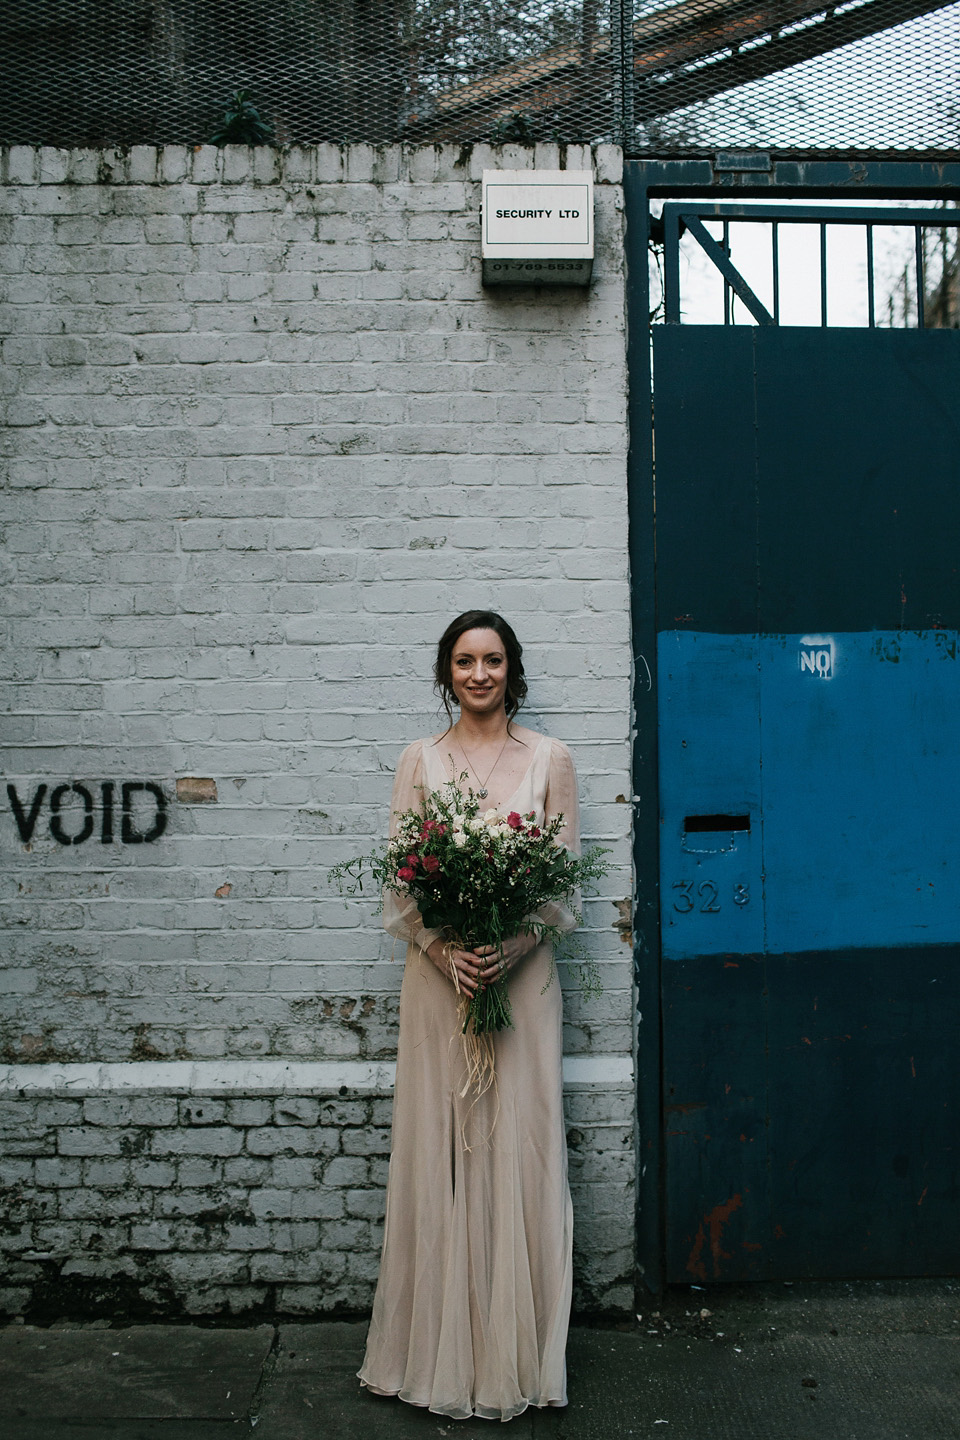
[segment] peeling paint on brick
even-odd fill
[[[189,776],[176,778],[176,798],[180,804],[200,804],[217,803],[218,799],[217,785],[214,779]]]

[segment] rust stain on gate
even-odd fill
[[[719,1278],[720,1261],[732,1258],[730,1253],[721,1249],[721,1238],[723,1229],[732,1214],[743,1206],[743,1196],[737,1192],[727,1201],[714,1207],[702,1220],[686,1267],[688,1271],[699,1279],[704,1281],[708,1278],[703,1256],[704,1248],[709,1234],[710,1251],[713,1262],[713,1279]]]

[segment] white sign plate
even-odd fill
[[[482,251],[484,283],[527,283],[586,284],[591,277],[593,254],[593,176],[591,171],[483,171]]]

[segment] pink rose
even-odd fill
[[[429,854],[423,857],[423,868],[428,873],[435,873],[440,867],[440,861],[438,857],[434,855]]]
[[[397,879],[404,883],[410,883],[415,877],[415,871],[407,865],[399,869],[397,873]]]
[[[415,854],[408,854],[406,858],[406,866],[414,870],[415,870],[419,862],[419,857]]]
[[[521,828],[523,823],[520,815],[516,812],[510,812],[507,817],[507,823],[513,830],[517,830]]]

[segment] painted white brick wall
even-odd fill
[[[626,528],[623,231],[618,151],[552,147],[323,147],[287,151],[135,146],[129,153],[13,148],[0,155],[3,459],[4,768],[0,832],[4,870],[1,1058],[55,1097],[64,1065],[289,1059],[347,1065],[393,1057],[400,973],[370,905],[344,904],[327,886],[327,867],[383,833],[392,765],[404,743],[438,724],[428,682],[435,639],[451,615],[476,604],[503,610],[521,634],[532,688],[527,720],[570,742],[579,765],[586,837],[612,846],[617,868],[586,909],[586,940],[604,972],[604,996],[584,1002],[566,976],[566,1053],[611,1060],[608,1104],[595,1086],[589,1144],[573,1145],[582,1303],[630,1304],[633,1116],[618,1067],[631,1059],[633,1026],[630,954],[616,903],[628,896],[630,661]],[[595,164],[598,256],[590,291],[483,291],[479,278],[479,178],[484,166],[557,168]],[[155,782],[167,797],[166,831],[152,843],[122,843],[122,783]],[[62,1184],[52,1212],[40,1215],[45,1172],[11,1170],[30,1227],[67,1218]],[[167,1270],[178,1295],[221,1284],[196,1250]],[[345,1287],[310,1292],[316,1307],[368,1303],[370,1264]],[[25,1158],[35,1167],[75,1153],[53,1125]],[[131,792],[133,835],[149,829],[157,803],[144,791]],[[228,1282],[240,1289],[272,1284],[266,1259]],[[81,1234],[52,1248],[31,1228],[25,1253],[72,1254]],[[187,776],[213,779],[217,801],[191,804]],[[223,1165],[208,1180],[208,1203],[230,1204]],[[113,838],[103,842],[103,785],[113,783]],[[89,839],[58,843],[84,833],[84,789],[93,803]],[[376,1229],[354,1238],[357,1253],[376,1245]]]

